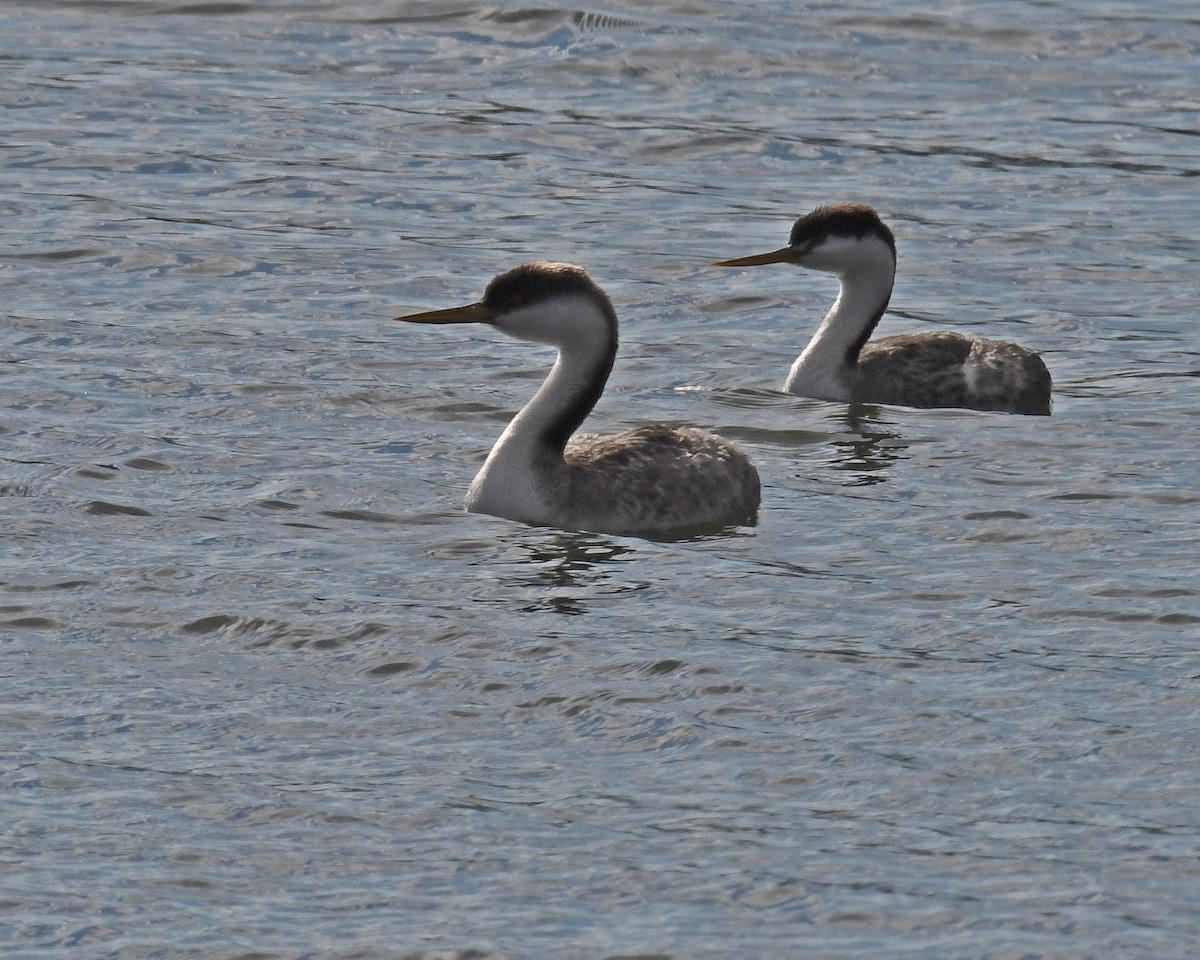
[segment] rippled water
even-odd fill
[[[1189,957],[1200,937],[1200,614],[1196,192],[1200,24],[1190,3],[730,4],[676,0],[581,9],[436,3],[11,3],[0,14],[2,289],[0,456],[0,719],[6,742],[0,785],[0,933],[13,957],[1105,957]],[[673,543],[545,530],[461,512],[461,494],[504,423],[535,387],[550,358],[484,329],[400,327],[392,315],[474,300],[495,272],[534,257],[581,262],[611,294],[624,323],[616,374],[590,425],[609,431],[652,420],[698,423],[737,439],[760,465],[765,499],[757,527]],[[901,270],[884,333],[949,328],[1014,339],[1043,352],[1056,380],[1052,418],[825,404],[777,392],[789,364],[834,293],[830,279],[784,268],[717,272],[710,261],[780,246],[796,214],[844,198],[876,204],[897,232]]]

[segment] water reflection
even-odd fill
[[[584,598],[594,598],[604,582],[611,580],[611,571],[603,568],[623,558],[630,558],[637,552],[633,545],[599,535],[585,533],[559,532],[523,545],[528,554],[525,563],[528,572],[511,578],[516,586],[541,588],[548,592],[520,608],[525,612],[546,611],[574,616],[589,612]],[[634,588],[627,584],[617,588],[621,591]]]
[[[895,430],[871,418],[878,413],[879,407],[851,403],[846,408],[843,418],[847,431],[831,440],[834,454],[830,461],[833,469],[854,475],[845,484],[852,486],[866,486],[884,482],[889,479],[889,468],[900,459],[906,458],[908,445]]]

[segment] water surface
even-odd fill
[[[0,418],[0,720],[5,736],[0,925],[14,957],[831,957],[1189,957],[1200,935],[1198,506],[1195,192],[1200,29],[1190,4],[1092,3],[724,5],[698,0],[571,8],[433,3],[8,4],[0,31],[0,283],[4,289]],[[765,480],[758,526],[671,543],[541,529],[461,512],[461,497],[493,440],[544,374],[549,356],[483,328],[407,329],[391,316],[474,300],[494,273],[535,257],[578,261],[610,292],[622,320],[622,354],[590,427],[609,431],[657,420],[716,428],[748,449]],[[821,203],[849,199],[875,204],[897,232],[901,273],[881,333],[945,329],[1016,340],[1042,352],[1056,380],[1052,418],[838,405],[781,395],[785,371],[836,291],[829,278],[784,268],[718,272],[709,262],[781,246],[794,217]]]

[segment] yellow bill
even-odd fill
[[[441,324],[478,322],[483,323],[490,322],[495,316],[495,311],[481,303],[475,303],[464,306],[428,311],[397,317],[397,321],[416,323]]]
[[[753,266],[787,262],[791,262],[794,256],[792,249],[787,246],[776,251],[713,263],[713,266],[724,267],[736,267]]]

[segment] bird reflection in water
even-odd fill
[[[854,475],[844,484],[848,486],[868,486],[885,482],[889,479],[890,468],[898,461],[906,458],[908,445],[893,428],[862,415],[862,405],[852,403],[845,412],[846,432],[830,441],[836,453],[830,459],[833,469]]]
[[[585,602],[607,594],[616,594],[641,589],[641,585],[625,582],[604,586],[612,577],[611,564],[632,558],[636,551],[633,545],[601,535],[566,532],[549,536],[537,537],[526,545],[528,574],[514,578],[514,586],[535,587],[543,592],[535,599],[521,608],[523,612],[548,611],[566,615],[580,615],[590,612]]]

